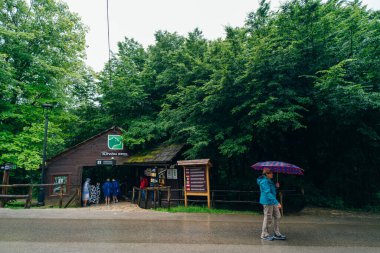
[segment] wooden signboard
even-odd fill
[[[185,160],[176,162],[178,165],[183,166],[184,170],[184,187],[185,207],[187,207],[188,200],[187,196],[206,196],[207,198],[208,208],[211,208],[210,193],[209,169],[211,166],[210,159],[202,159],[200,160]]]
[[[186,191],[189,192],[207,192],[207,186],[206,173],[206,169],[201,167],[186,167],[185,170],[185,181]]]

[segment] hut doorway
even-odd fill
[[[119,182],[120,186],[120,193],[119,200],[126,201],[131,199],[131,193],[134,186],[139,186],[139,176],[143,174],[143,169],[137,168],[132,168],[129,166],[118,165],[116,166],[87,166],[83,167],[81,182],[82,182],[82,186],[87,177],[91,179],[91,185],[95,185],[100,182],[100,188],[105,183],[108,178],[111,180],[115,179]],[[104,198],[101,196],[100,203],[104,202]]]

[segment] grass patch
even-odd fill
[[[15,209],[23,209],[25,206],[25,202],[23,201],[10,201],[11,202],[7,202],[5,205],[6,208]]]
[[[14,209],[24,209],[25,207],[26,202],[24,201],[10,201],[5,204],[5,208]],[[36,199],[35,198],[32,202],[31,207],[29,208],[34,209],[46,209],[59,208],[59,206],[57,205],[51,205],[39,206]]]
[[[188,206],[187,208],[183,206],[177,206],[175,207],[171,207],[170,209],[166,208],[162,208],[152,209],[153,210],[164,212],[179,213],[177,212],[190,213],[201,213],[220,214],[255,214],[259,215],[259,213],[254,211],[241,211],[225,209],[213,209],[215,208],[209,209],[208,207],[202,206]]]

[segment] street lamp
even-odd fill
[[[43,112],[44,110],[45,120],[44,137],[43,148],[43,152],[41,170],[41,184],[44,184],[45,173],[46,165],[46,153],[47,141],[48,121],[49,110],[52,109],[53,105],[49,104],[42,104]],[[40,189],[38,197],[38,204],[39,206],[43,206],[45,205],[44,201],[45,195],[44,190],[45,190],[43,186],[41,186]]]

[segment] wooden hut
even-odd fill
[[[73,195],[78,194],[76,204],[80,204],[80,196],[82,184],[88,176],[92,183],[98,182],[102,184],[106,178],[116,177],[119,181],[127,186],[126,190],[130,189],[134,186],[138,186],[138,180],[140,175],[146,174],[152,171],[156,171],[157,183],[161,183],[174,188],[183,188],[183,182],[182,174],[178,175],[176,165],[177,159],[180,155],[183,145],[174,144],[170,145],[166,145],[162,144],[145,153],[134,154],[125,148],[122,142],[122,137],[123,130],[118,127],[112,127],[58,154],[47,161],[47,167],[45,183],[63,183],[64,187],[63,191],[65,204]],[[59,195],[59,188],[50,187],[45,193],[45,202],[48,204],[58,204]]]

